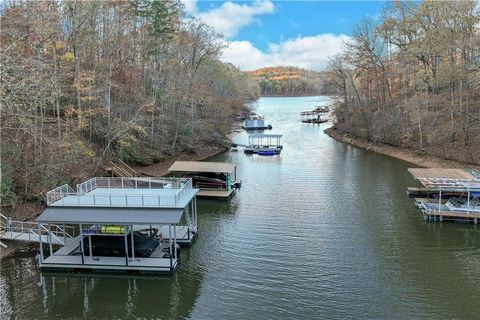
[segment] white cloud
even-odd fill
[[[211,26],[218,32],[222,34],[227,38],[231,38],[235,36],[240,29],[256,21],[256,17],[260,15],[273,13],[275,9],[274,4],[268,0],[266,1],[255,1],[251,4],[240,4],[232,2],[225,2],[218,7],[208,11],[196,13],[194,15],[202,20],[207,24]],[[183,0],[184,4],[188,3],[187,0]],[[196,3],[195,8],[194,12],[196,12]]]
[[[338,54],[342,51],[344,42],[349,41],[350,37],[346,35],[336,35],[327,33],[304,37],[299,36],[295,39],[289,39],[276,44],[270,44],[266,52],[260,50],[254,46],[248,41],[231,41],[229,47],[224,50],[222,57],[223,61],[232,63],[237,66],[242,70],[253,70],[261,67],[276,66],[295,66],[307,69],[320,71],[325,69],[331,56]]]
[[[185,6],[185,10],[187,14],[194,15],[197,13],[197,0],[180,0],[181,3]]]

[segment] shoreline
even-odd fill
[[[381,154],[407,162],[408,162],[421,167],[432,168],[436,167],[449,168],[467,168],[480,169],[480,165],[471,164],[442,158],[427,154],[420,154],[411,149],[393,146],[380,143],[374,143],[365,139],[348,135],[348,134],[341,133],[331,127],[324,130],[324,133],[336,140],[364,150],[375,152]]]

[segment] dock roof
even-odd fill
[[[282,134],[267,134],[256,133],[248,135],[250,136],[248,137],[252,138],[278,138],[282,137]]]
[[[230,173],[234,171],[236,166],[234,163],[222,162],[213,162],[191,161],[177,161],[167,170],[170,171],[193,172],[202,172],[225,173]]]
[[[415,179],[451,179],[467,181],[473,181],[477,179],[472,175],[463,169],[447,168],[409,168],[408,171],[412,174]]]
[[[439,168],[409,168],[408,170],[413,176],[417,180],[426,188],[430,190],[460,191],[480,191],[480,180],[465,170],[461,169]]]
[[[150,209],[136,209],[130,208],[126,209],[120,208],[97,208],[47,207],[44,211],[36,220],[41,223],[55,223],[78,224],[115,224],[119,225],[164,224],[178,224],[183,214],[183,209],[166,209],[162,208]]]

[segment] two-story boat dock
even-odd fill
[[[40,255],[39,264],[42,269],[77,269],[103,271],[131,271],[161,273],[171,273],[176,269],[179,259],[177,244],[191,244],[197,232],[196,196],[198,189],[193,189],[191,179],[163,178],[93,178],[77,186],[77,192],[66,184],[47,193],[47,207],[37,220],[38,229],[50,230],[53,225],[57,228],[75,227],[79,235],[63,233],[64,239],[58,239],[54,232],[48,232],[47,243],[50,247],[50,255],[46,257],[43,250],[44,239],[40,239]],[[59,242],[65,244],[55,252],[52,245]]]

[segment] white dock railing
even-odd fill
[[[47,191],[46,197],[47,205],[48,205],[65,197],[71,194],[76,194],[76,193],[68,184],[64,184],[64,185],[58,187],[48,192]]]
[[[132,178],[120,177],[96,177],[77,185],[77,193],[69,187],[62,186],[47,193],[47,204],[54,206],[83,206],[106,207],[156,207],[175,206],[181,202],[188,192],[188,189],[192,189],[192,179],[188,178],[167,178],[161,177],[157,178],[145,177],[147,178],[136,177]],[[159,192],[154,194],[150,192],[141,193],[129,193],[127,189],[169,189],[173,192],[163,193]],[[114,191],[110,189],[125,189],[125,192]]]
[[[88,180],[80,184],[77,184],[77,194],[82,195],[87,193],[95,189],[96,189],[96,184],[97,178],[94,177],[94,178]]]
[[[53,243],[55,244],[64,245],[71,239],[75,237],[75,228],[71,226],[63,226],[55,224],[51,224],[49,229],[42,225],[39,229],[37,222],[31,221],[15,221],[10,218],[0,214],[0,219],[1,231],[0,238],[6,240],[15,240],[29,242],[39,242],[41,238],[43,243],[47,243],[48,238],[54,239]]]

